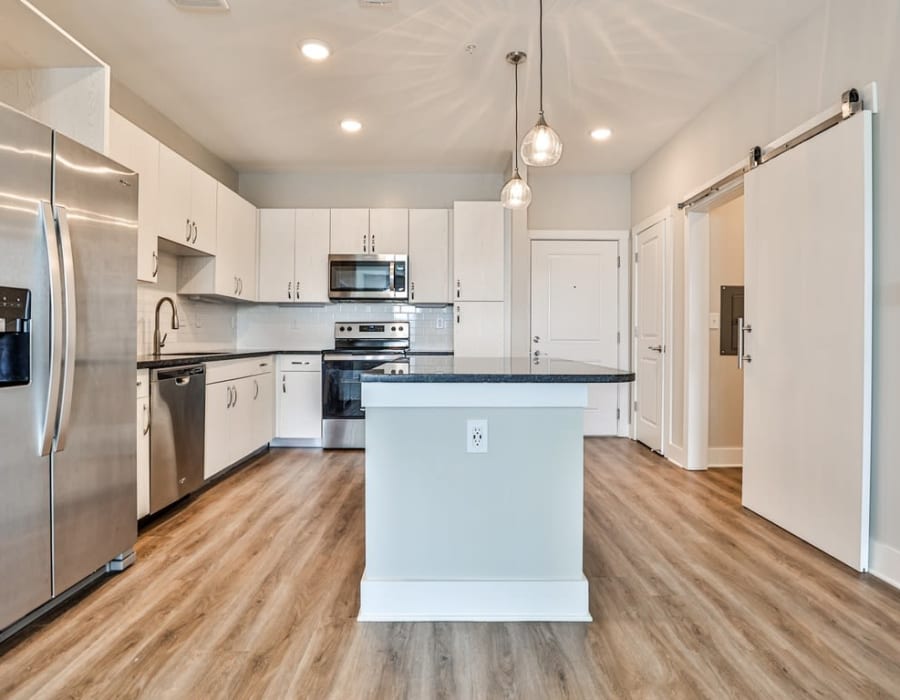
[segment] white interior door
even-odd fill
[[[858,570],[867,570],[868,554],[871,401],[872,193],[871,113],[863,112],[747,174],[745,181],[745,315],[753,331],[746,334],[746,352],[753,359],[745,364],[743,505]]]
[[[663,404],[665,336],[664,321],[665,282],[664,278],[665,244],[665,222],[659,222],[637,234],[635,248],[635,358],[635,438],[652,449],[661,453],[663,446]]]
[[[532,352],[558,358],[594,363],[618,369],[619,315],[618,241],[565,241],[532,241]],[[585,413],[585,435],[616,435],[618,431],[618,386],[614,384],[589,386],[589,406]]]

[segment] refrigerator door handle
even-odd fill
[[[65,349],[63,359],[63,380],[58,428],[56,438],[55,451],[60,452],[65,450],[71,413],[75,367],[75,358],[77,343],[77,327],[76,296],[71,236],[65,207],[57,206],[56,210],[60,238],[65,300]]]
[[[50,454],[56,430],[61,383],[63,349],[62,276],[56,228],[51,203],[42,200],[40,207],[43,228],[48,257],[51,305],[51,330],[50,367],[46,410],[39,448],[40,456],[46,456]]]

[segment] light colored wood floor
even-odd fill
[[[671,467],[632,442],[614,439],[586,439],[585,569],[591,585],[592,624],[357,623],[358,585],[363,568],[363,455],[358,452],[273,450],[141,533],[137,565],[0,647],[0,698],[108,697],[437,698],[663,698],[900,697],[900,593],[870,577],[860,576],[740,507],[740,473],[734,469],[691,474]]]

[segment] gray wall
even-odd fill
[[[743,158],[751,147],[768,143],[836,103],[844,89],[877,80],[881,96],[881,112],[875,120],[876,155],[875,164],[875,321],[873,435],[873,505],[872,538],[895,566],[900,567],[900,443],[900,365],[893,361],[900,343],[900,238],[896,234],[900,224],[900,128],[900,42],[900,4],[895,0],[829,0],[822,11],[774,45],[772,51],[632,175],[632,221],[639,221],[678,201],[682,196]]]
[[[239,193],[260,208],[377,208],[388,207],[411,208],[451,208],[453,201],[475,201],[498,200],[503,183],[502,174],[465,173],[376,173],[309,172],[240,172]]]
[[[238,190],[238,177],[236,171],[227,163],[203,146],[194,138],[124,85],[114,80],[111,82],[110,99],[111,108],[149,133],[163,143],[233,190]]]

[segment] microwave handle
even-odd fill
[[[391,261],[389,264],[389,269],[390,291],[395,293],[395,262]]]

